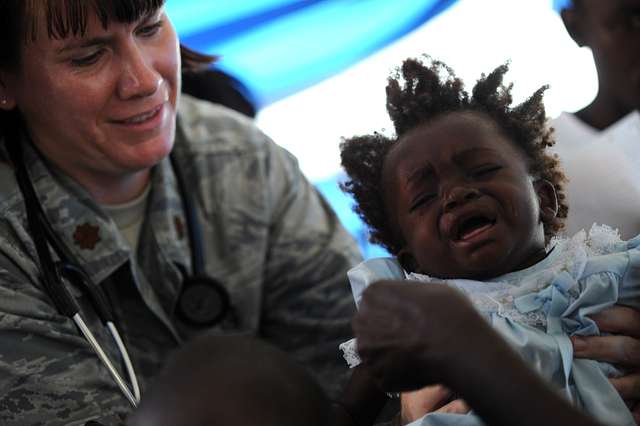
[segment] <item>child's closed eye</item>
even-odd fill
[[[410,206],[409,211],[412,212],[417,209],[428,204],[436,198],[437,194],[434,192],[429,192],[425,193],[422,193],[415,197],[412,201]]]
[[[503,168],[501,165],[493,164],[490,164],[477,167],[470,170],[469,175],[474,178],[481,178],[488,177],[495,173]]]

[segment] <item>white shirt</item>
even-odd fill
[[[569,206],[569,215],[567,219],[565,232],[570,236],[581,229],[589,230],[593,223],[606,224],[619,229],[623,239],[629,239],[640,234],[640,112],[634,111],[602,131],[592,128],[571,113],[564,113],[550,122],[555,131],[556,144],[553,150],[559,155],[564,171],[569,180],[566,186],[567,201]]]

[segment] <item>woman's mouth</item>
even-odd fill
[[[142,114],[126,120],[125,121],[126,124],[139,124],[145,121],[146,121],[156,115],[160,110],[160,108],[157,108],[145,114]]]
[[[161,111],[164,105],[160,105],[147,112],[133,116],[123,120],[115,121],[118,123],[126,125],[138,125],[146,122],[151,120],[157,116]]]
[[[164,114],[164,103],[163,103],[155,107],[139,114],[135,114],[131,115],[126,118],[112,120],[112,123],[122,126],[125,126],[130,129],[147,130],[153,129],[161,125],[162,125]]]

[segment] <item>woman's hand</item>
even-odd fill
[[[432,385],[416,391],[401,393],[401,424],[406,425],[422,417],[428,413],[435,412],[464,414],[468,413],[470,409],[466,403],[461,399],[456,399],[452,400],[452,391],[441,385]]]
[[[353,327],[358,343],[358,351],[368,369],[387,391],[406,391],[419,389],[431,384],[440,383],[447,373],[471,353],[483,350],[488,340],[482,338],[490,328],[461,293],[447,286],[434,284],[428,285],[409,283],[405,281],[381,281],[370,286],[363,294],[359,310],[353,321]]]
[[[581,337],[573,336],[572,340],[574,348],[574,356],[580,358],[589,358],[614,364],[628,371],[628,374],[622,377],[609,379],[613,385],[628,404],[633,413],[636,424],[640,424],[640,312],[632,308],[620,306],[615,306],[590,317],[597,323],[601,331],[614,334],[607,336]]]

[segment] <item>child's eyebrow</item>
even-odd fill
[[[495,150],[490,148],[478,147],[472,147],[474,148],[465,149],[457,153],[453,157],[454,161],[457,163],[463,162],[474,159],[476,156],[484,154],[494,155],[498,155],[500,153]]]
[[[406,180],[406,186],[410,186],[412,184],[416,181],[422,181],[430,178],[434,175],[434,171],[432,165],[424,165],[411,172],[408,176]]]

